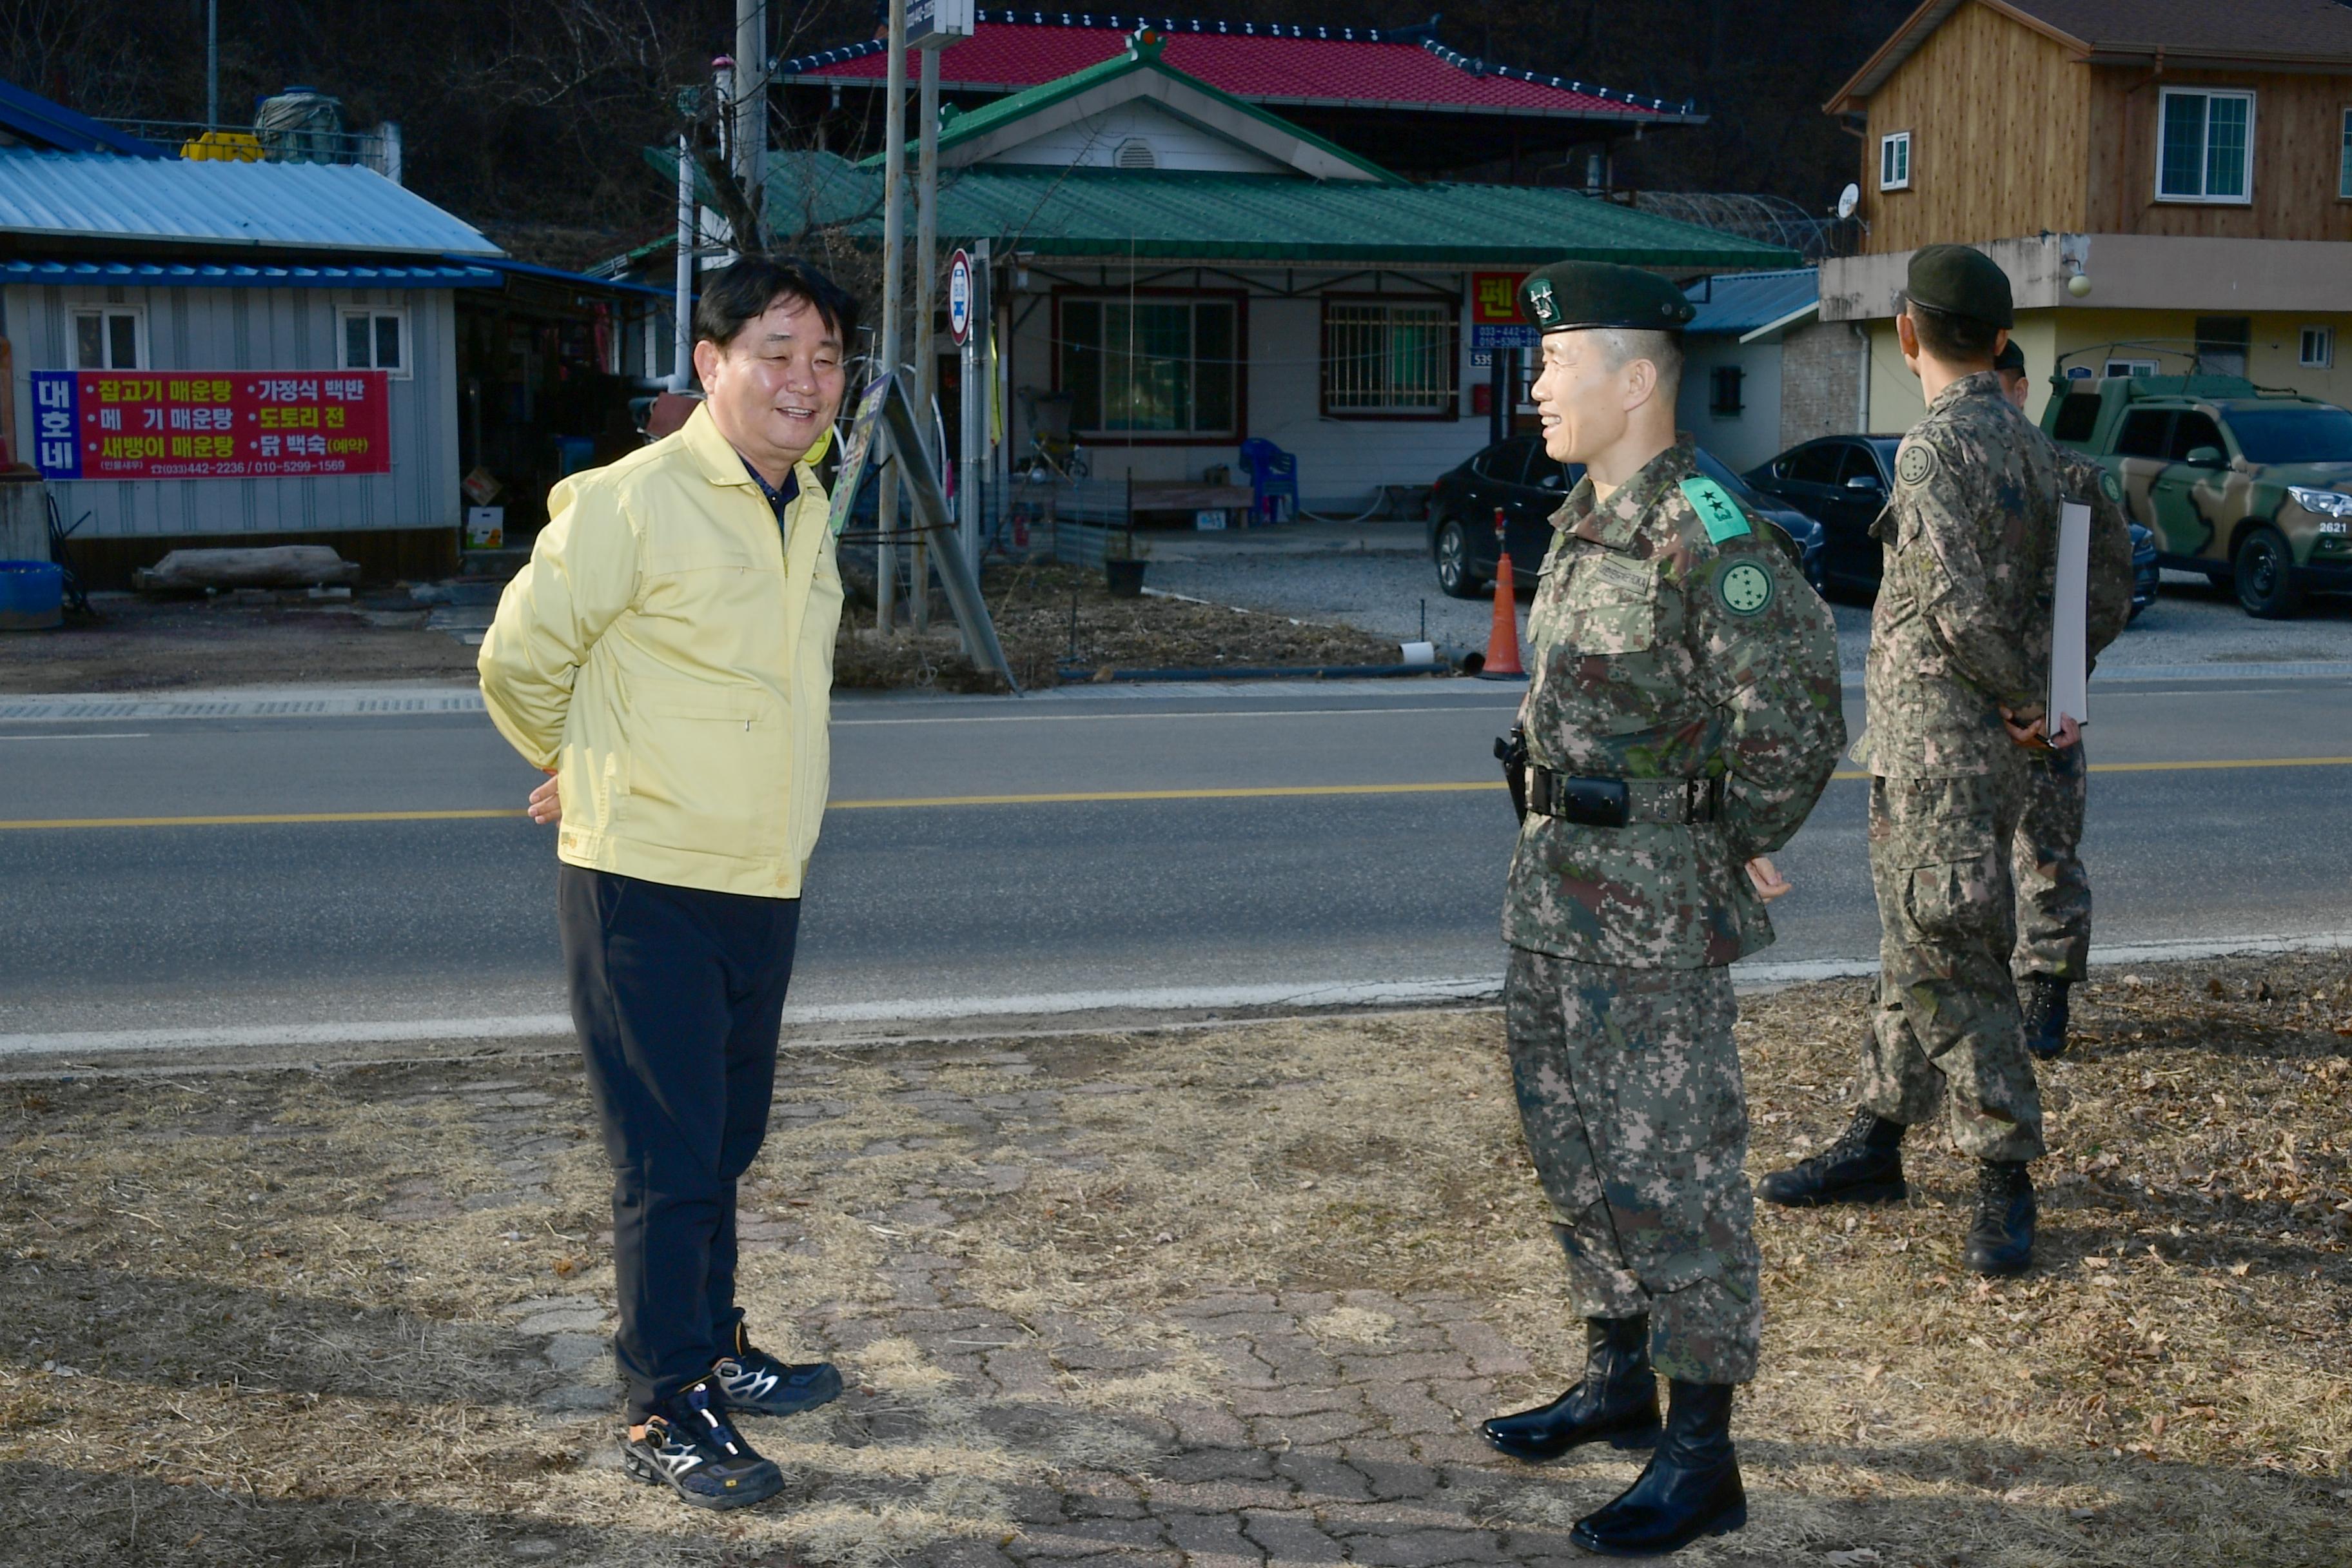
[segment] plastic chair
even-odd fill
[[[1297,475],[1297,458],[1265,438],[1254,437],[1243,442],[1238,449],[1241,461],[1249,468],[1254,494],[1253,513],[1265,522],[1276,522],[1297,517],[1300,506]]]

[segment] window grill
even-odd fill
[[[1710,370],[1710,414],[1718,416],[1736,416],[1742,413],[1744,407],[1743,394],[1744,369],[1737,365],[1717,365]]]
[[[1339,415],[1444,417],[1456,413],[1459,393],[1458,320],[1453,304],[1326,300],[1322,396],[1326,414]]]

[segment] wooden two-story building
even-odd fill
[[[1822,318],[1857,323],[1870,340],[1869,427],[1901,430],[1921,411],[1916,383],[1901,363],[1891,324],[1912,252],[1927,243],[1963,242],[1982,247],[2010,273],[2020,310],[2015,336],[2030,360],[2038,414],[2053,359],[2079,376],[2204,367],[2348,404],[2352,397],[2352,5],[2315,0],[1927,0],[1828,103],[1862,135],[1859,252],[1822,268]]]

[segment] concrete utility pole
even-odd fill
[[[205,124],[207,132],[219,126],[218,83],[217,0],[207,0],[206,10],[207,39],[206,67],[207,100]]]
[[[934,334],[934,313],[939,271],[936,212],[938,182],[939,48],[921,49],[919,108],[919,176],[915,317],[915,351],[918,374],[916,408],[928,437],[938,429],[933,416],[938,393],[938,370]],[[929,629],[929,535],[919,531],[912,550],[913,627],[919,634]],[[940,471],[944,451],[930,451],[934,472]]]
[[[736,0],[735,100],[730,106],[734,126],[734,169],[749,206],[764,215],[767,122],[768,58],[764,0]],[[737,236],[737,251],[740,255],[767,248],[763,235]]]
[[[677,150],[673,364],[669,389],[682,394],[691,387],[694,374],[691,362],[693,288],[698,237],[695,180],[690,126],[678,136]]]
[[[882,374],[897,374],[902,359],[900,310],[903,289],[906,161],[904,135],[906,99],[907,0],[889,0],[886,91],[886,205],[881,343]],[[895,464],[881,479],[877,559],[877,626],[886,634],[894,629],[896,582],[895,537],[898,508],[898,475]]]

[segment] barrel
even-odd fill
[[[62,625],[62,569],[55,563],[32,561],[0,561],[0,631],[47,629]]]

